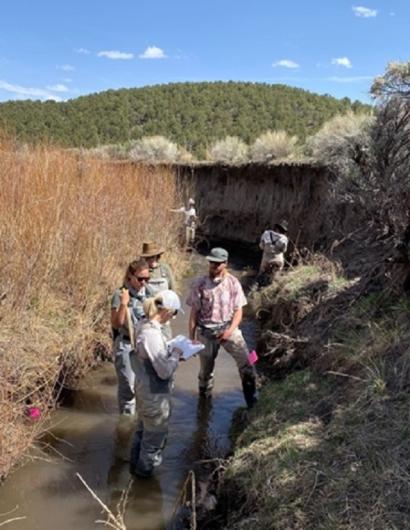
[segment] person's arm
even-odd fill
[[[262,250],[264,250],[265,245],[264,236],[264,232],[261,236],[259,244],[259,248]]]
[[[111,324],[114,329],[118,329],[126,324],[127,316],[127,310],[130,297],[129,296],[129,291],[126,289],[122,289],[119,295],[119,300],[116,305],[117,306],[113,305],[111,312]]]
[[[222,333],[218,336],[218,340],[221,341],[227,340],[238,327],[242,320],[243,312],[242,307],[238,308],[234,312],[230,326]]]
[[[197,316],[198,312],[196,308],[192,307],[190,312],[189,323],[189,337],[191,340],[195,340],[196,338],[197,320]]]
[[[171,212],[182,213],[185,211],[185,208],[183,207],[176,209],[170,209]]]
[[[167,267],[167,272],[169,288],[171,290],[175,290],[175,281],[174,276],[170,267],[167,264],[166,269]]]

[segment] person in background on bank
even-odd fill
[[[273,230],[269,229],[265,230],[261,236],[259,246],[263,253],[259,273],[260,275],[265,274],[272,280],[277,272],[283,269],[284,265],[284,254],[287,250],[288,242],[287,231],[288,233],[288,223],[285,221],[281,221],[273,226]]]
[[[150,279],[148,283],[151,291],[154,295],[165,290],[175,290],[175,283],[172,271],[169,265],[161,261],[160,262],[164,250],[155,243],[151,242],[144,242],[142,250],[141,257],[147,261],[149,267]],[[168,322],[163,325],[163,331],[169,341],[172,336],[172,331],[170,322]]]
[[[161,464],[163,451],[166,442],[171,411],[171,394],[173,387],[173,375],[178,367],[182,351],[176,348],[170,351],[162,330],[163,325],[176,315],[181,308],[180,300],[177,294],[170,290],[164,290],[154,296],[144,301],[143,308],[147,318],[140,323],[136,331],[136,347],[131,356],[131,362],[135,375],[135,390],[137,401],[138,423],[132,445],[130,463],[130,472],[134,475],[142,477],[149,477],[155,468]]]
[[[256,384],[255,369],[248,361],[248,348],[239,327],[242,317],[242,308],[247,303],[240,281],[227,271],[228,253],[224,248],[213,248],[207,257],[209,268],[208,274],[196,280],[193,284],[187,303],[191,308],[189,323],[189,338],[194,341],[198,331],[198,337],[205,347],[200,353],[199,392],[201,396],[210,397],[214,382],[214,369],[216,357],[221,346],[233,357],[239,369],[245,401],[248,407],[252,407],[256,400]]]
[[[111,307],[111,321],[114,343],[115,365],[118,381],[118,401],[120,414],[127,415],[135,415],[135,399],[134,390],[135,376],[130,363],[130,353],[134,346],[133,334],[135,325],[144,317],[143,303],[146,298],[153,295],[148,283],[150,277],[148,264],[145,260],[141,259],[130,263],[127,268],[122,288],[116,289],[112,298]]]
[[[192,247],[195,239],[195,235],[197,220],[197,216],[195,206],[195,200],[189,197],[188,204],[186,207],[183,206],[177,209],[171,209],[172,212],[184,213],[185,239],[185,243],[187,247]]]

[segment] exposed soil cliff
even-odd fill
[[[251,244],[256,244],[262,231],[282,218],[289,219],[290,238],[301,245],[311,247],[318,238],[324,219],[318,214],[322,204],[326,203],[329,192],[330,172],[326,167],[305,163],[292,164],[263,165],[253,164],[238,166],[206,165],[178,166],[176,170],[180,178],[181,186],[194,189],[197,206],[204,234],[215,239],[219,238]]]

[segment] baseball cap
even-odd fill
[[[205,258],[209,261],[214,262],[218,262],[220,263],[228,261],[229,254],[228,253],[225,249],[218,247],[211,249],[209,255]]]
[[[179,296],[172,290],[163,290],[157,294],[155,298],[159,307],[163,308],[168,310],[179,311],[183,312]]]

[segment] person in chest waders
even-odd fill
[[[200,358],[199,389],[200,396],[207,397],[211,395],[214,382],[214,368],[217,355],[221,346],[233,357],[237,365],[241,379],[244,397],[248,408],[252,407],[256,401],[256,375],[254,367],[248,361],[248,349],[239,326],[242,319],[242,309],[247,303],[242,287],[238,279],[229,273],[227,269],[228,253],[224,248],[213,248],[207,257],[209,268],[208,274],[196,280],[193,284],[187,303],[191,308],[189,323],[189,338],[195,341],[197,331],[200,341],[206,346],[199,354]]]
[[[124,279],[123,286],[115,290],[111,304],[111,321],[114,343],[115,365],[118,381],[118,402],[120,415],[135,415],[135,397],[134,392],[135,376],[130,363],[130,353],[134,346],[134,327],[144,316],[143,301],[154,294],[148,284],[149,278],[149,269],[148,264],[145,260],[141,259],[132,262],[128,265]]]
[[[273,230],[269,229],[266,229],[261,236],[259,246],[263,253],[259,273],[259,277],[262,278],[264,274],[270,282],[275,279],[277,273],[283,269],[285,261],[284,256],[287,250],[288,244],[288,239],[287,235],[288,231],[288,223],[284,220],[274,225]]]
[[[148,284],[154,295],[165,290],[175,290],[175,281],[171,269],[169,265],[161,261],[162,254],[166,251],[154,242],[144,242],[143,245],[140,257],[147,261],[149,268],[150,278]],[[172,332],[170,323],[168,322],[162,327],[168,340],[172,338]]]
[[[143,307],[147,318],[139,324],[136,330],[136,347],[131,356],[131,364],[135,374],[135,391],[137,404],[138,422],[132,445],[130,461],[130,473],[140,477],[149,477],[155,468],[162,463],[162,453],[166,442],[171,411],[171,394],[173,387],[173,375],[178,367],[182,351],[176,348],[170,351],[161,327],[175,316],[181,308],[180,300],[177,294],[170,290],[165,290],[145,301]]]

